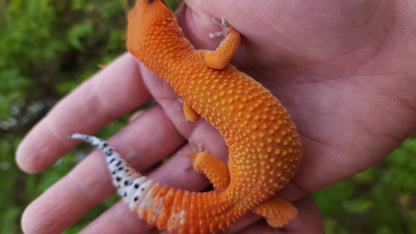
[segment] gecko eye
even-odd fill
[[[148,0],[149,5],[150,4],[154,2],[154,0]]]

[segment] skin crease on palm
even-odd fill
[[[267,0],[263,1],[239,0],[217,1],[188,0],[178,13],[179,21],[185,34],[197,48],[215,49],[221,39],[210,39],[207,35],[220,29],[209,20],[223,17],[243,35],[242,43],[232,63],[259,81],[280,99],[291,115],[301,135],[303,156],[300,172],[281,193],[282,197],[291,201],[299,209],[299,216],[283,229],[270,229],[264,220],[250,213],[227,229],[225,233],[251,233],[256,230],[265,233],[322,233],[323,229],[319,214],[309,193],[345,179],[373,165],[386,156],[416,129],[416,2],[411,0],[404,1],[384,0],[339,0],[285,1]],[[210,153],[226,161],[227,149],[221,135],[206,122],[186,123],[183,114],[177,110],[180,105],[178,97],[168,84],[156,76],[129,54],[125,54],[87,81],[66,97],[25,137],[17,152],[17,162],[24,171],[31,173],[39,172],[49,167],[78,142],[66,139],[67,134],[76,132],[92,134],[114,120],[140,106],[153,95],[159,104],[136,117],[122,130],[109,140],[136,168],[160,183],[178,188],[200,191],[209,184],[204,176],[190,170],[181,170],[191,161],[180,152],[191,151],[187,139],[203,144]],[[69,227],[93,207],[114,193],[103,157],[98,152],[94,152],[29,205],[22,216],[22,227],[25,233],[57,233]],[[158,233],[155,228],[150,227],[124,204],[119,202],[88,225],[82,232],[89,233]],[[174,152],[174,156],[162,165],[158,164],[161,159]]]

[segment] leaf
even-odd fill
[[[363,213],[367,211],[373,207],[374,203],[371,199],[364,197],[362,198],[360,198],[352,200],[345,201],[343,204],[343,208],[344,207],[346,211],[353,213]]]
[[[69,32],[68,38],[71,45],[76,49],[80,51],[84,50],[84,47],[82,43],[81,42],[81,38],[92,35],[93,31],[92,25],[88,22],[80,24],[78,24],[72,27],[70,31]]]

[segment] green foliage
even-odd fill
[[[169,8],[174,9],[178,8],[179,6],[183,1],[181,0],[166,0],[165,2]]]
[[[407,140],[380,164],[356,175],[352,178],[321,190],[314,193],[315,199],[323,217],[326,233],[378,233],[382,234],[399,233],[416,233],[416,181],[414,180],[416,169],[416,162],[414,159],[416,155],[416,138],[412,137]]]
[[[397,149],[387,158],[386,162],[390,167],[383,176],[382,180],[385,184],[389,184],[398,190],[409,193],[416,194],[416,180],[414,179],[416,170],[416,162],[415,158],[416,154],[416,137],[407,140],[403,143],[401,147]]]
[[[0,80],[1,84],[0,91],[0,120],[6,120],[14,117],[12,107],[20,109],[27,105],[27,100],[50,99],[56,99],[66,93],[97,70],[97,64],[110,61],[125,49],[125,13],[119,1],[112,0],[102,1],[95,0],[85,1],[76,1],[14,0],[7,2],[2,2],[0,10],[0,55]],[[23,114],[18,111],[14,114]]]
[[[320,205],[320,210],[325,213],[329,215],[335,215],[339,213],[343,210],[343,204],[342,206],[343,201],[344,201],[352,196],[354,183],[350,180],[348,180],[343,183],[339,183],[327,188],[321,190],[321,191],[317,192],[317,196],[315,198],[316,202]],[[343,192],[337,192],[341,190]]]
[[[13,158],[9,156],[12,155],[13,149],[13,143],[5,139],[0,142],[0,178],[8,178],[6,179],[2,179],[0,185],[1,189],[0,198],[0,208],[2,211],[0,214],[0,233],[14,233],[9,230],[16,230],[18,227],[16,221],[19,217],[21,212],[23,211],[22,207],[16,206],[20,201],[21,197],[19,196],[13,196],[14,192],[18,191],[18,186],[22,186],[21,176],[15,164]],[[3,192],[5,191],[11,191],[9,192]]]

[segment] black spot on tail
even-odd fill
[[[114,151],[113,149],[109,149],[104,152],[104,153],[107,157],[112,155]]]

